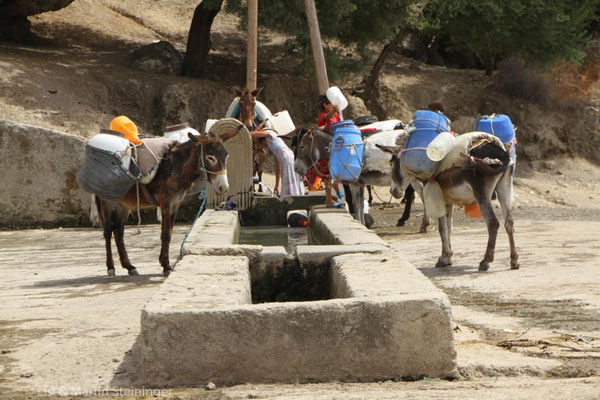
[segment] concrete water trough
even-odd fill
[[[381,239],[340,210],[313,208],[310,214],[311,234],[317,238],[319,245],[298,245],[295,252],[289,254],[284,247],[238,244],[240,226],[237,211],[208,211],[197,221],[184,245],[184,256],[174,271],[145,306],[142,315],[142,373],[145,384],[153,386],[180,386],[205,384],[209,381],[219,384],[283,382],[354,381],[427,377],[455,377],[456,363],[449,299],[413,266],[406,262]]]

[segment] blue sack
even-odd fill
[[[351,120],[345,120],[331,125],[330,129],[334,136],[331,145],[329,165],[329,169],[332,179],[337,182],[349,183],[353,183],[357,181],[363,168],[363,158],[364,146],[361,133]]]
[[[433,162],[426,154],[426,148],[437,135],[442,132],[449,131],[449,121],[442,113],[426,110],[418,110],[413,116],[409,126],[409,132],[412,131],[404,142],[404,150],[401,157],[402,166],[416,177],[426,179],[434,174],[440,162]]]
[[[480,116],[474,126],[474,131],[479,131],[489,133],[499,138],[501,142],[505,144],[512,141],[515,135],[514,127],[510,119],[507,115],[499,114],[493,114],[490,116]]]

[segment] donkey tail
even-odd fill
[[[507,151],[495,143],[486,142],[472,148],[469,152],[467,165],[464,167],[487,175],[493,175],[503,173],[509,167],[510,161],[510,156]]]

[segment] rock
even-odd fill
[[[0,0],[0,39],[21,42],[30,39],[30,31],[31,23],[26,17],[50,11],[56,11],[69,5],[74,0],[22,0],[6,1]]]
[[[135,68],[146,72],[159,73],[171,75],[180,75],[183,63],[183,56],[173,45],[166,41],[159,41],[141,47],[133,52],[133,65]]]
[[[205,389],[208,390],[214,390],[216,389],[216,385],[214,383],[210,382],[206,385]]]

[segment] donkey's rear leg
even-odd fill
[[[479,271],[487,271],[489,268],[489,264],[494,261],[494,256],[497,234],[499,227],[499,222],[493,210],[491,200],[491,192],[487,195],[476,196],[478,205],[482,215],[486,222],[488,231],[488,241],[485,255],[479,266]]]
[[[124,241],[124,234],[125,224],[128,214],[128,210],[123,207],[119,205],[116,211],[117,217],[115,222],[113,226],[113,230],[115,242],[118,251],[121,264],[123,268],[127,269],[128,275],[133,276],[139,275],[138,271],[131,263],[128,256]]]
[[[511,269],[519,269],[518,256],[514,239],[514,224],[511,209],[512,189],[513,191],[511,169],[507,170],[496,188],[496,192],[498,195],[498,199],[500,203],[505,220],[504,223],[505,229],[508,235],[510,247]]]

